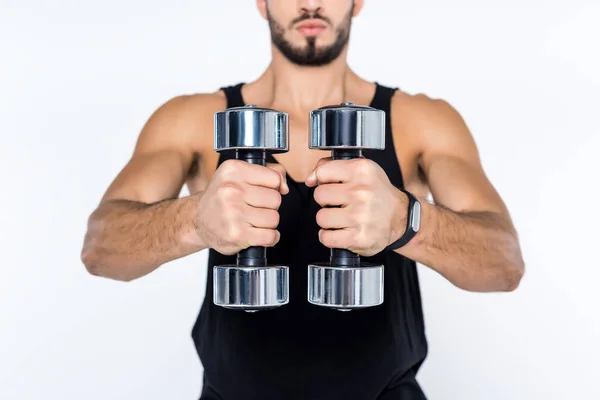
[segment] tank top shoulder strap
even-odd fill
[[[245,104],[243,99],[241,90],[244,83],[242,82],[237,84],[220,88],[224,91],[227,102],[227,108],[238,107],[243,107]]]
[[[394,88],[382,85],[376,82],[376,88],[374,96],[372,100],[371,107],[379,109],[383,111],[388,115],[391,107],[391,98],[395,93],[398,88]]]
[[[366,155],[378,163],[386,172],[392,184],[403,189],[404,184],[399,161],[395,149],[391,121],[392,121],[391,104],[392,98],[398,89],[382,85],[376,82],[376,89],[370,106],[385,112],[385,148],[383,151],[375,150],[366,151]]]

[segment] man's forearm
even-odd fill
[[[194,210],[198,201],[197,194],[179,199],[167,200],[153,204],[148,204],[123,200],[111,200],[103,204],[90,216],[81,258],[89,272],[96,275],[118,280],[129,281],[146,275],[165,263],[201,250],[206,248],[197,234],[194,219]]]
[[[491,212],[455,212],[442,206],[433,205],[421,200],[422,208],[422,218],[421,229],[411,242],[395,251],[437,271],[458,287],[475,292],[510,291],[516,288],[523,274],[524,267],[517,236],[510,223],[501,215]]]

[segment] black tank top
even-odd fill
[[[307,300],[307,264],[328,260],[331,252],[319,242],[316,214],[320,207],[312,197],[313,190],[301,182],[296,182],[288,176],[290,192],[284,196],[279,210],[281,239],[277,245],[267,249],[268,264],[289,265],[290,283],[289,304],[269,311],[250,313],[225,309],[213,304],[213,265],[236,263],[236,256],[226,256],[209,249],[206,296],[191,335],[205,371],[202,399],[235,400],[239,399],[284,400],[300,399],[307,400],[325,399],[330,400],[425,399],[414,377],[427,355],[419,282],[415,262],[392,251],[384,251],[371,257],[360,257],[366,262],[384,264],[384,303],[380,306],[348,312],[341,312],[312,305]],[[384,151],[363,151],[364,156],[378,163],[386,172],[393,186],[404,187],[399,163],[395,153],[390,122],[390,105],[394,89],[378,85],[370,106],[386,112],[386,145]],[[240,84],[223,88],[229,108],[244,105]],[[234,153],[221,153],[218,164],[235,157]],[[273,156],[268,156],[268,162],[277,162]]]

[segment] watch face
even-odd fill
[[[416,201],[413,206],[411,218],[410,223],[410,225],[413,231],[418,232],[420,228],[421,207],[420,202]]]

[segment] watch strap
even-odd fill
[[[402,247],[408,243],[416,234],[420,227],[420,203],[414,195],[402,188],[397,188],[408,196],[408,200],[407,225],[405,231],[401,237],[386,247],[385,250],[395,250]]]

